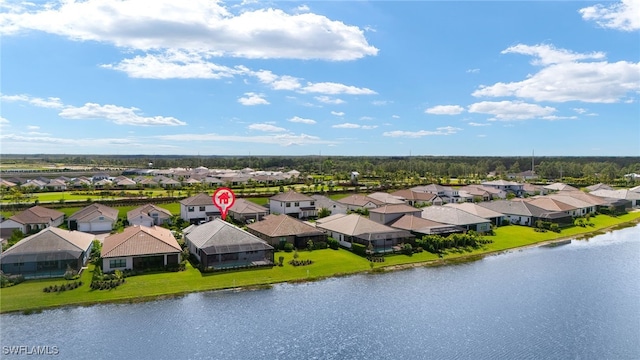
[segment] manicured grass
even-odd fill
[[[138,301],[150,298],[175,295],[191,292],[266,285],[275,283],[305,281],[369,271],[372,269],[368,260],[343,249],[337,250],[300,251],[298,260],[309,259],[314,261],[313,265],[295,267],[287,263],[293,258],[293,253],[278,252],[274,255],[277,263],[280,256],[284,256],[284,266],[237,271],[230,271],[204,274],[188,265],[185,271],[176,273],[170,272],[147,274],[127,278],[126,283],[114,290],[90,290],[89,286],[93,270],[92,266],[82,274],[83,286],[77,289],[58,293],[44,293],[43,288],[51,285],[62,284],[66,280],[30,280],[18,285],[0,290],[0,312],[22,311],[69,305],[85,305],[103,302],[120,301]],[[564,228],[561,233],[547,232],[535,232],[532,228],[512,225],[496,228],[496,235],[490,237],[494,242],[476,250],[467,249],[451,250],[440,259],[437,255],[426,252],[418,253],[408,256],[399,254],[386,256],[384,263],[374,263],[374,270],[414,264],[426,265],[471,260],[486,254],[568,237],[574,237],[595,232],[621,224],[640,221],[640,211],[614,217],[602,215],[592,218],[593,226]]]

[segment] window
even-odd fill
[[[310,206],[315,206],[315,202],[313,201],[311,201],[310,204]]]
[[[199,211],[202,211],[200,212],[205,211],[205,206],[200,206],[199,209]]]
[[[104,220],[104,216],[100,216],[98,219],[98,220],[103,221]]]
[[[115,260],[110,260],[109,264],[110,266],[110,268],[122,268],[126,267],[126,259],[113,259]]]
[[[291,203],[287,202],[286,205],[286,207],[291,207]]]
[[[194,207],[193,206],[189,206],[188,208],[188,212],[193,212],[194,211]]]
[[[299,207],[299,202],[295,202],[294,205],[294,206]]]

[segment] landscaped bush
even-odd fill
[[[385,258],[382,256],[370,256],[366,259],[373,263],[380,263],[385,262]]]
[[[11,286],[16,285],[20,283],[25,281],[25,280],[24,276],[20,274],[18,275],[6,275],[2,273],[0,273],[0,288],[8,287]]]
[[[300,260],[294,259],[290,261],[289,260],[289,264],[295,266],[304,266],[313,264],[313,261],[309,259],[304,260]]]
[[[340,246],[339,241],[333,238],[328,238],[327,243],[329,247],[330,248],[334,250],[338,250]]]
[[[318,249],[326,249],[328,246],[327,242],[318,241],[313,244],[313,249],[317,250]]]
[[[125,282],[125,278],[120,278],[122,279],[114,280],[110,280],[94,281],[90,284],[90,288],[93,290],[107,290],[114,289],[119,286]]]
[[[294,250],[294,245],[290,243],[286,243],[283,248],[284,251],[286,252],[290,252]]]
[[[73,281],[75,282],[71,282],[59,285],[52,285],[44,288],[42,292],[48,293],[57,292],[61,292],[75,289],[83,285],[83,281]]]
[[[360,256],[365,257],[366,257],[366,246],[361,244],[356,243],[352,243],[352,247],[351,248],[353,252],[354,253]]]

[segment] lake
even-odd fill
[[[301,284],[282,284],[266,290],[195,293],[179,298],[135,304],[113,304],[49,310],[33,315],[8,314],[0,316],[2,357],[54,357],[66,359],[461,359],[640,359],[640,225],[555,247],[535,247],[487,257],[476,262],[439,267],[417,268],[384,274],[358,275]]]

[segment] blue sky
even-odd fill
[[[198,155],[454,155],[506,156],[534,154],[544,156],[640,156],[640,0],[608,1],[473,1],[331,1],[241,2],[146,0],[112,1],[105,0],[29,2],[0,0],[1,68],[0,109],[0,153]]]

